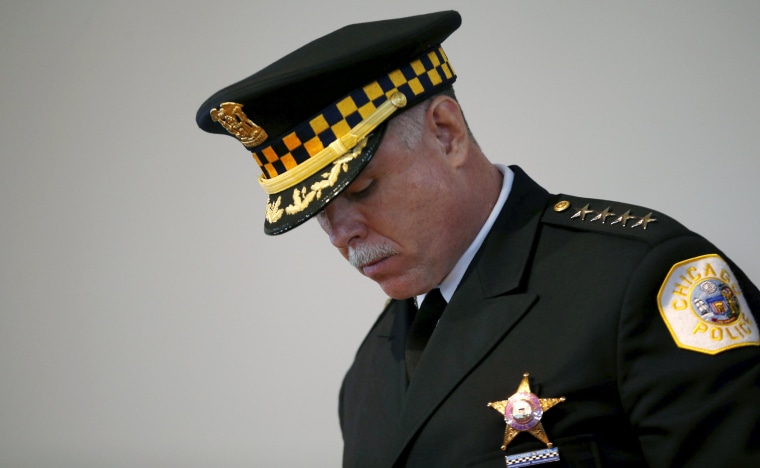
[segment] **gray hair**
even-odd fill
[[[389,127],[407,148],[414,148],[421,140],[423,131],[424,117],[425,113],[429,107],[432,100],[438,95],[445,95],[450,97],[460,104],[452,87],[448,87],[436,95],[429,98],[415,105],[392,119],[389,123]],[[467,127],[468,134],[473,141],[475,141],[469,126],[465,120]]]

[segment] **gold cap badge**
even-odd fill
[[[211,119],[215,122],[219,123],[231,134],[240,140],[244,146],[251,148],[259,145],[265,141],[268,137],[267,133],[246,116],[242,109],[243,105],[232,102],[225,102],[220,105],[220,109],[215,108],[210,111]]]

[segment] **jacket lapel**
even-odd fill
[[[395,449],[399,427],[399,421],[406,393],[407,381],[404,359],[404,340],[409,321],[414,312],[414,303],[410,300],[390,301],[361,346],[354,364],[349,371],[341,388],[339,410],[342,431],[346,439],[353,442],[344,446],[344,466],[382,466],[367,457],[373,454],[387,454]],[[376,447],[374,451],[363,453],[364,445]],[[367,433],[367,428],[372,428],[371,433]]]
[[[517,167],[512,167],[516,176],[509,197],[498,218],[447,307],[420,360],[413,380],[409,386],[401,415],[398,448],[395,459],[403,452],[409,442],[428,418],[461,381],[523,316],[537,299],[535,294],[522,292],[519,287],[531,256],[541,217],[549,195]]]

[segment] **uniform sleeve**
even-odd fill
[[[760,293],[736,266],[709,243],[698,236],[685,236],[667,241],[653,248],[638,266],[628,287],[620,318],[617,355],[620,398],[650,465],[656,467],[718,466],[725,467],[760,466],[760,347],[752,340],[757,338],[755,318],[760,315]],[[718,287],[731,285],[731,290],[724,290],[722,303]],[[666,315],[673,312],[683,313],[669,320]],[[707,310],[711,307],[723,315],[715,315]],[[666,311],[662,312],[661,302],[666,304]],[[755,329],[754,339],[748,332]],[[740,303],[732,294],[742,297]]]

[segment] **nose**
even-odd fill
[[[352,203],[340,195],[327,206],[318,217],[319,223],[322,228],[327,234],[332,244],[337,248],[341,250],[346,250],[353,240],[363,238],[366,234],[366,226],[363,218],[361,214]]]

